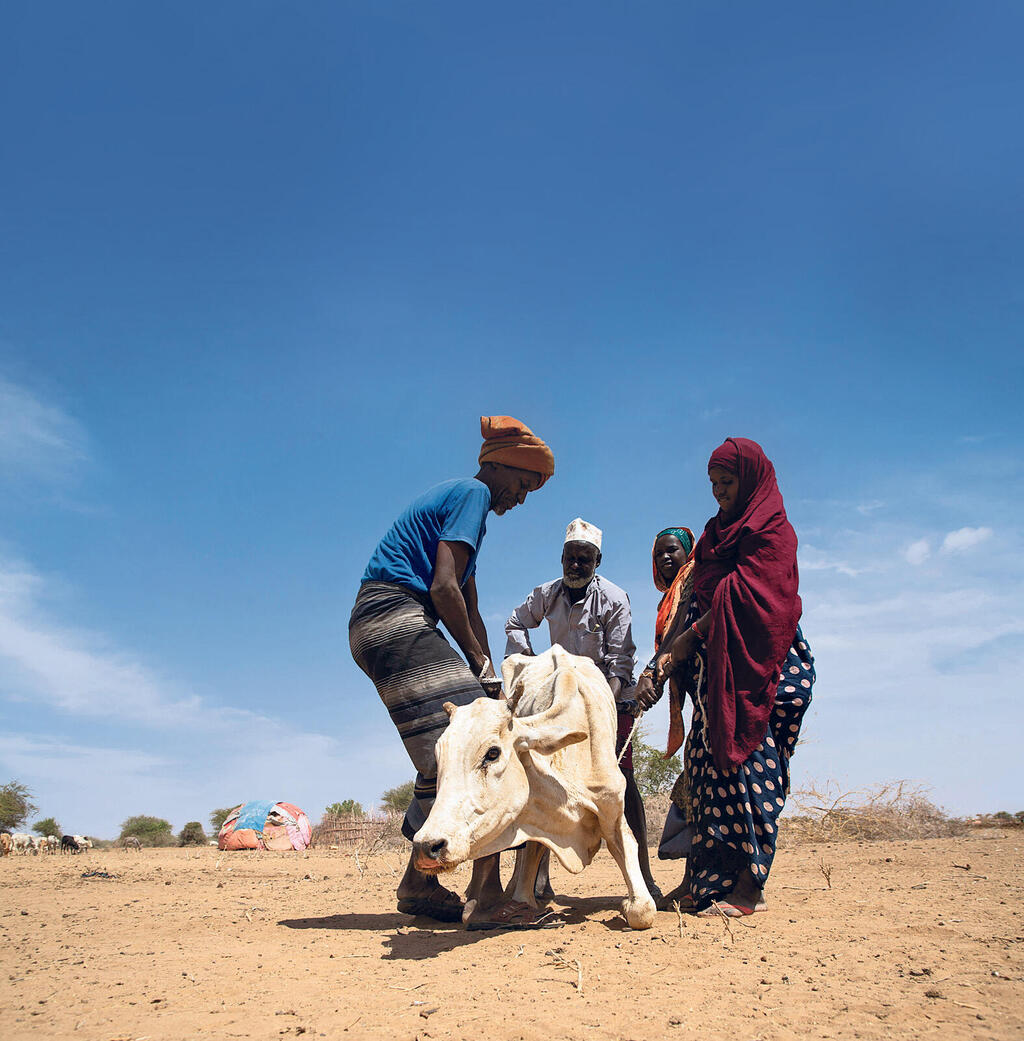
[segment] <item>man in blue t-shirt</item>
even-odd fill
[[[373,681],[417,770],[413,799],[403,823],[403,833],[410,841],[425,821],[436,795],[435,742],[449,721],[443,703],[466,705],[486,692],[496,694],[501,688],[492,666],[485,625],[479,615],[475,571],[489,511],[500,516],[521,503],[554,473],[552,451],[524,425],[508,417],[481,417],[484,444],[479,455],[480,469],[474,478],[447,481],[428,490],[403,511],[378,544],[365,570],[348,628],[354,660]],[[461,921],[462,898],[442,887],[436,878],[417,871],[411,858],[397,891],[399,911],[447,921]],[[470,889],[482,909],[501,902],[502,896],[497,855],[475,862]],[[437,628],[440,621],[464,655],[464,661]]]

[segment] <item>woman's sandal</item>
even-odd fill
[[[731,918],[747,916],[765,908],[757,908],[730,901],[714,901],[711,906],[701,911],[696,912],[696,917],[719,917],[723,916]]]

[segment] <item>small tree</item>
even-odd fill
[[[413,798],[414,790],[414,781],[410,780],[402,784],[387,790],[381,795],[381,802],[383,809],[393,813],[404,813],[408,808]]]
[[[365,812],[360,803],[352,799],[347,799],[341,802],[336,802],[326,807],[324,811],[326,815],[343,816],[349,816],[361,818],[365,816]]]
[[[62,827],[54,818],[50,817],[35,822],[32,826],[33,831],[42,836],[48,836],[53,835],[59,837],[63,835]]]
[[[639,791],[644,798],[670,792],[678,776],[682,770],[682,763],[676,754],[666,760],[660,750],[646,743],[643,739],[647,732],[639,726],[634,734],[632,743],[633,751],[634,775]]]
[[[237,807],[230,807],[228,808],[216,809],[210,813],[209,821],[212,833],[218,834],[226,819],[233,811]]]
[[[123,839],[134,836],[144,845],[155,846],[167,846],[176,844],[169,821],[158,818],[144,815],[138,815],[128,818],[123,822],[119,838]]]
[[[11,781],[0,787],[0,828],[8,829],[13,831],[22,825],[26,819],[37,811],[37,807],[31,802],[32,793],[27,786],[16,781]]]
[[[179,842],[180,846],[205,846],[207,841],[202,825],[199,821],[187,822],[179,836]]]

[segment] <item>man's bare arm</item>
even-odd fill
[[[471,576],[464,585],[463,592],[471,628],[484,653],[493,664],[493,658],[490,653],[486,628],[479,613],[475,576]]]
[[[464,572],[469,559],[470,547],[462,542],[441,541],[438,545],[434,577],[430,590],[430,596],[438,615],[449,633],[462,651],[475,675],[479,675],[484,666],[485,657],[489,657],[486,650],[486,635],[482,646],[471,621],[467,602],[458,580]],[[473,591],[475,599],[475,583]]]

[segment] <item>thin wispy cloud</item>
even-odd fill
[[[151,671],[132,657],[113,648],[98,634],[64,625],[48,617],[39,602],[45,598],[45,580],[22,562],[0,561],[0,678],[9,697],[30,701],[39,701],[73,714],[138,722],[159,727],[193,721],[200,702],[194,697],[174,697],[165,690]]]
[[[91,746],[40,735],[6,733],[0,736],[0,758],[14,776],[23,776],[33,772],[42,772],[55,783],[72,784],[98,774],[107,778],[115,777],[120,785],[135,782],[149,774],[152,770],[170,765],[167,757],[140,750],[119,748],[112,745]]]
[[[800,571],[831,571],[851,577],[855,577],[869,569],[865,567],[856,567],[844,559],[834,556],[809,545],[802,545],[799,550],[798,559]]]
[[[41,398],[26,388],[0,376],[0,475],[8,479],[33,479],[47,481],[65,479],[80,465],[89,459],[88,439],[81,424],[58,406]]]
[[[55,708],[69,717],[114,720],[119,724],[157,730],[196,731],[261,747],[264,733],[272,733],[272,742],[301,742],[304,747],[333,745],[333,739],[314,733],[302,733],[282,720],[239,708],[210,704],[192,693],[184,692],[129,653],[112,646],[101,634],[62,624],[48,616],[39,603],[45,598],[46,580],[22,563],[0,562],[0,681],[6,698]]]

